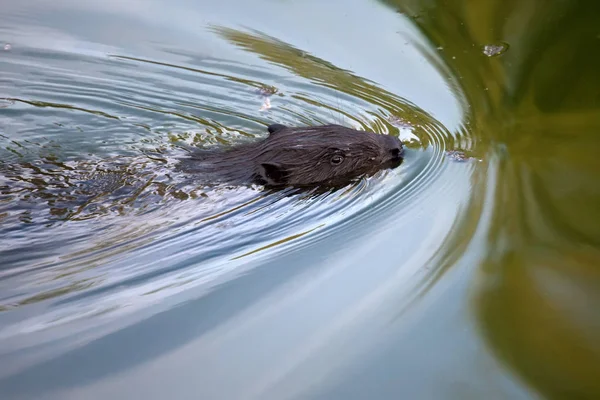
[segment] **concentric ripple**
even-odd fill
[[[100,326],[119,316],[139,313],[193,289],[197,297],[264,264],[336,236],[349,242],[372,231],[374,235],[388,224],[409,224],[436,197],[467,189],[470,166],[447,164],[443,153],[461,139],[420,108],[369,80],[268,35],[212,26],[211,32],[234,48],[257,56],[255,64],[196,55],[192,52],[163,52],[165,60],[115,52],[100,54],[42,49],[15,42],[9,54],[0,56],[0,90],[2,94],[0,150],[0,234],[4,238],[0,247],[0,355],[8,356],[26,348]],[[192,186],[174,171],[173,164],[183,145],[226,146],[263,137],[270,122],[294,126],[334,123],[401,137],[407,146],[405,162],[396,170],[383,172],[341,190],[309,193],[290,190],[269,193],[261,188]],[[456,214],[433,216],[431,221],[453,219]],[[425,243],[429,238],[438,232],[419,231]],[[27,333],[36,339],[17,340]],[[34,335],[51,330],[47,337]],[[267,98],[271,107],[261,109]]]

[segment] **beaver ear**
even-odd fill
[[[263,178],[269,183],[272,184],[282,185],[287,183],[288,173],[280,164],[276,163],[261,163],[261,170]]]
[[[273,134],[286,128],[288,128],[284,125],[280,124],[272,124],[267,127],[269,134]]]

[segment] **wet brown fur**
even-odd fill
[[[327,185],[332,186],[346,185],[355,179],[372,174],[382,169],[397,167],[402,161],[403,146],[399,139],[392,136],[357,130],[337,125],[292,128],[277,124],[268,126],[269,137],[255,143],[240,145],[227,150],[217,151],[195,151],[186,159],[182,160],[179,168],[185,172],[196,174],[208,174],[207,179],[234,184],[255,183],[273,187],[290,186],[298,187]]]

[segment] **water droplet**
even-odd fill
[[[268,97],[266,97],[260,109],[260,111],[263,111],[271,108],[272,107],[271,105],[270,98]]]
[[[501,43],[497,44],[489,44],[484,46],[483,51],[484,54],[489,57],[496,56],[498,56],[502,54],[508,50],[509,46],[507,43]]]

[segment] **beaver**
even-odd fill
[[[23,215],[24,222],[32,222],[32,211],[42,211],[41,204],[47,203],[49,219],[84,219],[114,211],[121,213],[125,206],[144,208],[148,204],[158,204],[168,198],[186,199],[193,198],[206,187],[222,185],[231,186],[260,185],[267,189],[277,190],[288,187],[328,189],[345,186],[360,177],[370,175],[382,169],[398,167],[403,160],[403,145],[397,137],[357,130],[337,125],[327,125],[308,127],[290,127],[274,123],[267,128],[269,135],[265,139],[250,143],[240,144],[227,149],[200,149],[195,147],[185,156],[171,158],[173,163],[159,157],[121,157],[83,161],[61,162],[53,158],[19,164],[0,162],[0,215],[8,214]],[[170,174],[174,169],[184,173],[176,175]]]
[[[214,182],[226,182],[232,184],[252,183],[274,188],[285,187],[343,186],[358,178],[371,175],[380,170],[395,168],[401,164],[404,150],[401,142],[397,137],[358,130],[334,124],[304,127],[290,127],[280,124],[272,124],[267,127],[268,137],[258,142],[238,145],[226,150],[194,150],[182,160],[178,168],[187,173],[196,174]]]

